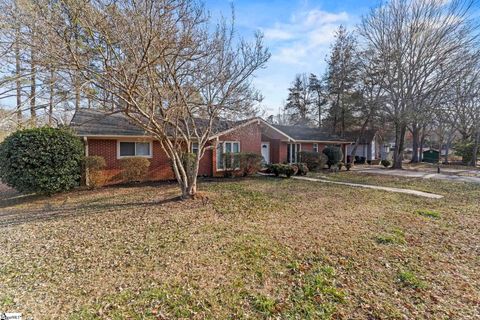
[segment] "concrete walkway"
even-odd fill
[[[371,185],[343,182],[334,181],[316,178],[312,178],[299,176],[292,176],[292,179],[303,180],[307,181],[327,183],[334,184],[356,187],[385,191],[387,192],[400,193],[423,197],[427,198],[436,199],[440,199],[444,197],[441,195],[419,191],[408,189],[396,188]]]
[[[455,182],[461,182],[476,183],[480,184],[480,177],[470,176],[465,176],[453,174],[437,174],[436,172],[431,172],[408,170],[398,170],[375,168],[360,168],[362,169],[355,170],[355,172],[364,173],[375,174],[413,178],[431,179],[444,180]],[[453,173],[453,171],[449,170],[450,173]]]

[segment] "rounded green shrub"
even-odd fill
[[[252,175],[256,173],[261,170],[263,157],[261,155],[254,153],[241,153],[239,154],[240,162],[240,169],[242,173],[243,176],[247,176]]]
[[[306,164],[309,170],[314,171],[319,171],[323,169],[327,163],[328,159],[328,158],[325,154],[317,152],[305,151],[300,151],[299,155],[301,162]]]
[[[268,171],[269,173],[273,173],[275,176],[284,175],[289,178],[293,175],[295,174],[298,169],[298,167],[295,168],[293,165],[287,164],[272,164],[268,166]]]
[[[81,169],[84,156],[82,141],[69,130],[46,127],[22,130],[16,132],[7,137],[0,145],[0,179],[9,186],[21,192],[28,192],[41,193],[50,195],[54,193],[65,191],[79,185],[81,178]]]
[[[389,167],[391,164],[392,163],[388,160],[382,160],[381,163],[385,168]]]
[[[106,167],[106,163],[105,159],[101,156],[89,156],[85,157],[84,164],[87,183],[88,186],[93,189],[100,187],[104,185],[106,181],[106,176],[103,171]]]
[[[286,177],[289,178],[293,175],[295,175],[298,170],[298,166],[296,169],[294,166],[286,164],[284,164],[283,167],[283,175],[284,173]]]
[[[327,162],[328,167],[331,168],[331,166],[336,166],[343,158],[343,153],[341,149],[341,148],[333,146],[329,146],[325,148],[324,148],[322,152],[326,155],[328,159]]]
[[[122,177],[124,182],[129,183],[136,182],[140,182],[144,181],[148,173],[150,162],[147,158],[141,157],[127,157],[129,158],[124,158],[120,160],[120,165],[122,169]]]

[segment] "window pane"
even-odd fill
[[[225,146],[225,152],[228,153],[232,152],[232,148],[231,143],[226,143]]]
[[[120,142],[120,156],[135,156],[135,143],[133,142]]]
[[[223,144],[221,143],[220,142],[217,146],[217,169],[223,169]]]
[[[233,143],[233,153],[239,153],[240,149],[238,141],[237,143]]]
[[[194,153],[198,153],[198,143],[192,143],[192,152]]]
[[[150,143],[136,143],[136,155],[139,156],[150,156]]]

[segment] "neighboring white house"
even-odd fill
[[[382,149],[380,145],[377,140],[377,132],[374,130],[366,130],[360,138],[359,144],[356,151],[355,156],[360,157],[364,157],[368,161],[376,160],[382,157]],[[346,135],[351,141],[356,141],[360,134],[360,130],[347,133]],[[354,148],[355,144],[347,145],[347,155],[351,156]]]

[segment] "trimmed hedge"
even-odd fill
[[[106,167],[106,163],[105,159],[101,156],[89,156],[85,158],[85,173],[87,177],[88,186],[93,189],[104,185],[106,181],[106,177],[103,171]]]
[[[3,182],[21,192],[28,192],[41,193],[50,195],[55,193],[69,190],[79,185],[81,178],[81,170],[84,154],[82,141],[69,130],[46,127],[22,130],[16,132],[7,137],[0,145],[0,178]]]
[[[259,154],[255,153],[239,153],[240,169],[243,176],[247,176],[252,175],[256,173],[261,170],[263,157]]]
[[[142,182],[145,178],[147,174],[150,165],[150,161],[146,158],[142,157],[127,157],[129,158],[124,158],[120,160],[120,165],[122,169],[122,175],[123,181],[128,183],[133,182]]]
[[[305,151],[301,151],[300,153],[299,151],[300,162],[305,163],[310,171],[319,171],[323,169],[327,163],[328,159],[328,158],[325,154],[317,152]]]
[[[288,178],[289,178],[296,173],[295,169],[292,165],[286,164],[272,164],[268,166],[268,171],[274,174],[275,176],[284,175]]]
[[[327,159],[327,164],[330,169],[332,165],[333,166],[338,165],[338,164],[343,158],[343,153],[341,149],[341,148],[333,146],[329,146],[323,149],[323,153],[327,156],[328,160]]]

